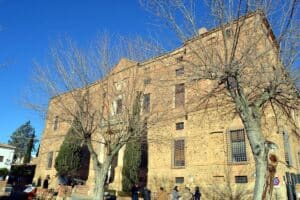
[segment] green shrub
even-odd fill
[[[139,179],[139,172],[141,160],[141,145],[139,141],[132,141],[134,142],[127,143],[126,148],[124,153],[124,157],[122,173],[122,187],[123,191],[127,192],[131,191],[131,188],[133,184],[138,183]]]
[[[57,175],[70,178],[72,179],[77,177],[78,171],[81,167],[82,147],[81,145],[82,143],[79,137],[78,137],[74,128],[77,126],[73,123],[66,136],[63,143],[60,148],[58,155],[55,160],[55,168],[57,172]]]
[[[0,177],[3,177],[5,180],[5,177],[9,174],[9,170],[6,168],[0,168]]]

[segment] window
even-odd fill
[[[150,67],[145,67],[144,70],[146,73],[150,70]]]
[[[145,78],[144,81],[144,85],[147,85],[151,83],[151,78]]]
[[[180,56],[176,58],[177,62],[179,62],[183,61],[183,56]]]
[[[248,183],[248,179],[247,176],[235,176],[235,182],[238,183]]]
[[[55,116],[53,127],[53,130],[56,131],[58,127],[58,121],[59,123],[58,119],[59,121],[58,116]]]
[[[225,31],[225,36],[228,38],[232,37],[233,32],[231,28],[227,28]]]
[[[47,155],[47,168],[50,169],[52,168],[53,156],[53,152],[49,152]]]
[[[237,130],[233,130],[229,131],[229,139],[230,145],[229,143],[230,149],[229,148],[230,157],[229,155],[230,162],[234,163],[243,162],[247,161],[246,149],[245,136],[244,129],[239,129]]]
[[[3,162],[4,158],[4,156],[0,156],[0,162]]]
[[[121,114],[122,112],[123,106],[122,95],[120,95],[116,97],[112,103],[111,111],[112,115],[114,115]]]
[[[176,123],[176,130],[183,130],[184,128],[184,122],[180,122]]]
[[[300,174],[295,175],[298,177],[296,177],[297,179],[297,183],[300,183]]]
[[[175,177],[175,183],[178,184],[183,184],[184,182],[184,177]]]
[[[144,94],[143,105],[143,111],[146,112],[150,112],[150,94]]]
[[[184,167],[185,165],[185,143],[184,139],[179,139],[181,140],[175,140],[174,143],[174,167]]]
[[[298,157],[299,167],[300,165],[300,152],[298,152]]]
[[[123,83],[122,81],[118,82],[114,82],[114,88],[118,91],[120,91],[122,89]]]
[[[208,44],[212,44],[216,42],[217,41],[216,37],[209,37],[211,38],[207,39]]]
[[[184,83],[180,84],[176,84],[175,87],[175,108],[179,107],[184,106],[185,102],[185,87]]]
[[[180,76],[184,75],[184,67],[182,67],[175,70],[176,73],[176,76]]]
[[[120,98],[116,100],[116,114],[118,114],[122,113],[122,99]]]
[[[288,166],[291,166],[292,164],[291,154],[289,141],[289,137],[288,133],[284,131],[283,133],[284,149],[285,157],[285,161]]]

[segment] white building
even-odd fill
[[[1,144],[0,142],[0,168],[6,168],[10,170],[13,159],[14,153],[16,147],[9,145],[5,144]]]

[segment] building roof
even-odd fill
[[[119,61],[104,78],[96,81],[86,86],[87,88],[93,85],[97,84],[105,79],[106,77],[120,72],[134,66],[143,66],[150,63],[168,56],[176,55],[177,54],[185,51],[184,49],[186,45],[195,41],[203,38],[215,32],[221,30],[223,26],[224,27],[228,26],[232,23],[236,23],[240,20],[250,18],[254,16],[259,15],[261,18],[263,23],[266,27],[268,30],[268,35],[270,35],[273,41],[277,48],[279,48],[276,39],[275,35],[264,13],[260,10],[256,10],[240,17],[232,21],[216,27],[210,30],[208,30],[204,33],[197,35],[194,36],[184,42],[183,44],[176,48],[168,52],[163,53],[161,54],[145,60],[141,62],[134,61],[127,58],[121,58]],[[70,93],[72,91],[67,91],[60,94],[51,97],[51,99],[54,99],[59,96]],[[78,88],[78,90],[81,89],[85,89],[83,88]]]
[[[262,10],[257,10],[248,13],[245,15],[241,16],[238,18],[226,23],[213,28],[201,34],[197,34],[193,36],[185,41],[178,47],[168,52],[162,53],[162,54],[146,60],[139,63],[139,66],[145,65],[158,59],[159,59],[185,51],[184,48],[187,45],[195,41],[203,38],[215,32],[219,31],[223,28],[228,26],[233,23],[237,23],[238,21],[250,18],[258,15],[262,18],[262,23],[265,25],[268,30],[268,35],[270,35],[276,47],[279,48],[275,35],[267,18]]]
[[[0,143],[0,148],[6,148],[15,149],[16,147],[11,145],[5,144]]]

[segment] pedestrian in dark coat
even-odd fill
[[[143,196],[144,200],[151,200],[151,191],[146,187],[144,187],[143,192]]]
[[[134,184],[131,189],[132,196],[132,200],[138,200],[138,184]]]
[[[172,192],[172,200],[179,200],[180,195],[179,197],[179,195],[178,186],[175,186]]]
[[[195,190],[194,199],[196,200],[200,200],[201,196],[200,188],[197,186],[196,188],[195,186]]]

